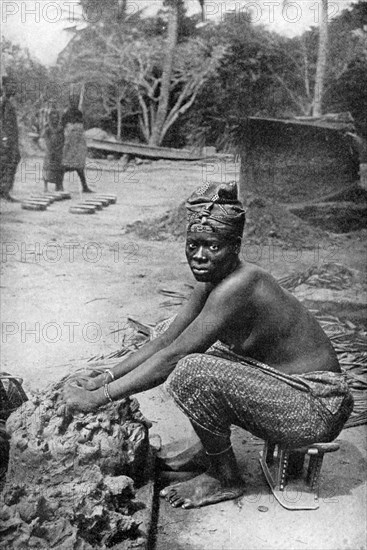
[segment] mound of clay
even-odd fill
[[[187,216],[184,201],[178,207],[171,211],[168,211],[160,217],[151,219],[144,221],[139,220],[126,226],[125,231],[127,233],[134,233],[139,237],[143,239],[156,241],[171,240],[182,240],[185,238],[186,228],[186,222]]]
[[[147,435],[148,427],[135,399],[128,399],[113,403],[100,409],[95,413],[71,415],[61,403],[59,393],[60,383],[43,393],[32,398],[11,415],[7,423],[7,430],[11,437],[9,464],[5,486],[3,490],[0,517],[2,523],[0,548],[78,549],[107,548],[123,541],[134,541],[135,547],[142,541],[138,523],[133,514],[144,506],[134,499],[134,478],[143,470],[149,447]],[[131,548],[127,545],[118,548]]]
[[[274,243],[281,246],[311,247],[329,234],[319,228],[314,227],[306,223],[279,204],[273,203],[257,196],[252,195],[247,198],[246,209],[246,221],[244,239],[245,243],[262,244]],[[126,233],[134,232],[138,237],[148,240],[184,240],[186,231],[186,212],[184,201],[175,209],[158,218],[145,221],[140,221],[127,225]]]
[[[306,223],[296,216],[288,211],[285,207],[254,195],[248,197],[246,204],[246,215],[245,240],[258,244],[268,243],[270,239],[275,244],[297,247],[313,248],[315,243],[329,235],[326,232],[319,228],[314,227]]]

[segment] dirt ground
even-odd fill
[[[54,203],[44,212],[23,211],[19,203],[1,203],[2,266],[1,279],[1,317],[2,327],[1,370],[23,377],[26,391],[43,388],[93,356],[119,348],[119,337],[128,317],[152,324],[173,314],[177,307],[166,303],[158,289],[166,289],[186,293],[193,279],[186,264],[183,243],[172,240],[158,242],[139,239],[132,233],[124,234],[126,224],[155,217],[176,206],[209,175],[205,163],[171,162],[159,161],[130,167],[125,171],[114,161],[90,160],[87,175],[88,183],[95,191],[113,193],[118,197],[117,203],[93,215],[72,215],[68,208],[81,200],[78,176],[66,178],[65,189],[71,193],[73,199]],[[366,434],[364,426],[343,431],[340,437],[341,451],[327,458],[323,471],[320,509],[312,512],[289,512],[281,508],[270,495],[258,465],[259,442],[244,432],[234,432],[235,448],[245,475],[249,481],[249,492],[238,502],[230,502],[192,511],[171,510],[164,502],[161,506],[156,537],[156,549],[218,550],[303,549],[309,550],[334,549],[353,550],[366,548],[366,484],[363,473],[366,468]],[[260,264],[278,277],[327,261],[337,261],[365,276],[366,243],[358,233],[340,238],[332,249],[324,241],[295,251],[274,247],[270,255],[268,246],[244,249],[245,259]],[[189,425],[160,388],[138,395],[143,411],[153,422],[152,433],[159,434],[163,445],[179,440],[183,447],[194,440]],[[13,196],[23,199],[44,189],[40,179],[42,159],[28,158],[19,165]],[[239,166],[233,163],[230,177],[239,172]],[[267,514],[258,510],[259,504],[267,506]]]

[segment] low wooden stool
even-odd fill
[[[269,441],[265,441],[263,449],[260,455],[260,463],[267,481],[277,501],[285,508],[290,510],[311,509],[315,509],[319,508],[319,487],[321,467],[325,453],[333,452],[339,450],[339,446],[336,442],[326,443],[315,443],[307,446],[296,448],[287,448],[275,443]],[[306,478],[302,479],[306,454],[309,457]],[[289,482],[292,478],[298,481],[295,488],[290,486]]]

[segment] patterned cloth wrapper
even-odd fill
[[[242,204],[238,199],[238,192],[236,182],[224,183],[220,183],[206,183],[195,191],[189,198],[186,203],[186,207],[188,212],[188,222],[187,231],[194,231],[203,232],[205,231],[218,233],[225,236],[242,237],[245,220],[245,212]]]
[[[83,123],[73,123],[67,122],[64,132],[64,143],[62,159],[62,164],[64,168],[71,169],[84,169],[87,155],[87,147],[84,132]]]
[[[237,355],[221,342],[217,342],[207,350],[206,354],[192,354],[181,359],[165,383],[165,388],[189,419],[209,432],[227,439],[230,435],[230,425],[240,426],[260,438],[292,447],[307,445],[316,442],[329,442],[337,437],[351,413],[353,408],[353,398],[348,387],[344,374],[320,371],[297,375],[288,375],[258,361]],[[167,328],[170,320],[161,328],[156,330],[156,335]]]
[[[43,166],[43,176],[46,181],[55,183],[62,177],[61,170],[63,156],[64,140],[64,131],[60,123],[56,125],[52,125],[49,121],[46,125],[42,135],[46,145],[46,151]],[[53,113],[59,113],[55,110],[50,110],[49,115]]]

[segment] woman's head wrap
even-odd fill
[[[219,182],[214,182],[205,184],[196,190],[189,198],[186,203],[186,207],[188,212],[188,222],[187,231],[208,232],[214,232],[227,237],[242,237],[245,220],[245,211],[242,204],[238,199],[238,192],[236,182],[223,183]]]

